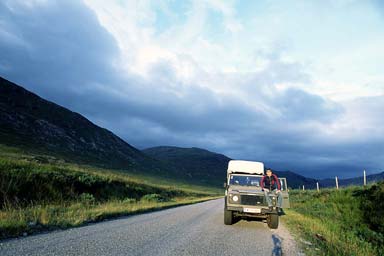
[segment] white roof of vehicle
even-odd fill
[[[264,173],[264,164],[261,162],[248,161],[240,160],[230,160],[228,164],[228,168],[227,173],[245,173],[263,175]]]

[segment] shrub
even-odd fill
[[[86,193],[82,193],[79,197],[80,200],[83,204],[87,205],[91,205],[95,203],[95,198],[92,194]]]
[[[136,203],[136,199],[132,198],[125,198],[122,202],[122,203],[127,204]]]
[[[383,219],[384,213],[384,181],[374,185],[368,189],[355,193],[355,196],[360,197],[360,208],[363,213],[363,219],[369,226],[373,230],[382,234],[384,234],[384,217]]]
[[[141,199],[142,201],[155,202],[162,202],[167,201],[166,198],[165,198],[158,194],[146,194],[148,195],[144,195]]]

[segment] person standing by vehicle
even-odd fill
[[[271,212],[273,209],[271,196],[275,195],[277,198],[277,202],[276,211],[278,212],[281,207],[282,203],[282,198],[280,189],[281,189],[280,183],[277,176],[273,174],[271,169],[267,169],[266,171],[266,175],[263,176],[261,180],[261,187],[264,192],[269,209]]]

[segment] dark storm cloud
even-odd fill
[[[299,89],[277,90],[273,84],[283,82],[310,82],[310,78],[300,65],[283,63],[273,55],[267,68],[258,73],[221,78],[242,87],[247,97],[216,93],[211,89],[197,83],[184,83],[177,78],[171,64],[161,61],[153,65],[149,77],[145,78],[128,73],[121,73],[116,65],[119,61],[119,49],[114,39],[99,23],[94,13],[79,1],[48,1],[44,4],[28,5],[11,1],[2,1],[0,5],[0,69],[1,75],[49,99],[84,115],[94,122],[113,131],[135,146],[146,147],[159,145],[196,146],[227,154],[231,157],[264,161],[273,168],[297,170],[306,176],[331,177],[336,170],[347,176],[350,170],[358,170],[362,165],[372,168],[383,167],[379,162],[383,157],[377,157],[377,151],[383,143],[381,134],[375,141],[364,140],[367,144],[348,142],[333,143],[332,138],[319,139],[316,134],[321,132],[317,126],[334,122],[345,114],[345,107]],[[369,101],[349,103],[354,107],[367,107],[377,112],[383,99],[377,99],[377,104]],[[363,155],[359,150],[363,144],[365,148]]]
[[[1,60],[0,64],[3,68],[2,72],[6,72],[7,77],[17,82],[22,81],[28,86],[47,96],[52,95],[52,90],[65,91],[68,87],[73,88],[84,86],[90,81],[96,81],[100,83],[109,83],[114,74],[111,65],[118,53],[118,49],[114,40],[98,23],[96,16],[79,1],[48,1],[44,4],[30,5],[26,3],[14,1],[4,1],[0,2],[1,22],[1,35],[9,35],[0,37]]]
[[[331,101],[327,101],[323,98],[316,95],[310,94],[301,90],[295,89],[287,89],[275,99],[278,107],[282,111],[285,120],[291,122],[295,122],[307,119],[312,119],[321,122],[333,121],[339,114],[343,112],[342,107]]]

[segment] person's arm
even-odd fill
[[[260,185],[263,191],[264,188],[264,182],[265,176],[263,176],[260,182]]]
[[[281,185],[279,181],[277,176],[275,174],[274,176],[275,180],[277,183],[277,189],[280,190],[281,190]]]

